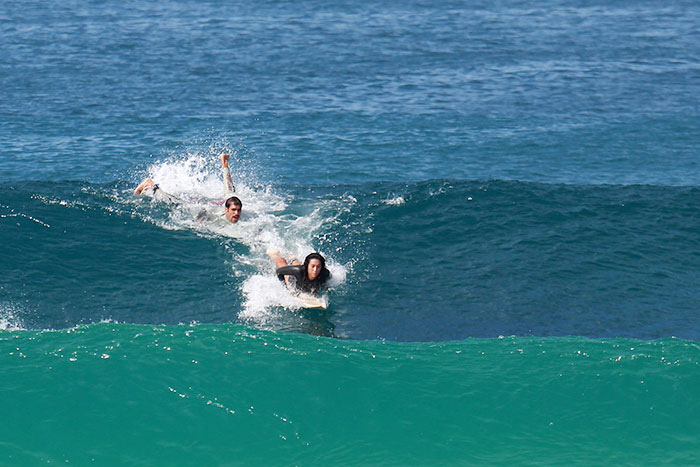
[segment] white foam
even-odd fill
[[[19,315],[22,313],[22,310],[18,307],[11,303],[4,302],[0,302],[0,330],[14,331],[26,329]]]
[[[289,309],[296,309],[301,308],[301,302],[291,294],[277,277],[272,274],[265,275],[254,275],[243,282],[242,289],[244,297],[244,305],[243,309],[239,314],[240,319],[248,321],[254,321],[259,324],[265,324],[276,317],[272,308],[277,307],[283,307]]]
[[[225,190],[221,178],[221,170],[217,171],[212,170],[212,161],[218,162],[215,155],[206,156],[201,153],[186,153],[186,154],[159,162],[149,168],[148,175],[165,191],[176,196],[188,199],[195,199],[199,198],[214,199],[224,196]]]
[[[293,310],[300,308],[300,303],[275,276],[273,263],[265,252],[275,248],[291,262],[294,257],[302,262],[306,255],[314,251],[313,242],[321,228],[328,223],[336,223],[336,218],[357,202],[350,196],[339,200],[304,200],[303,214],[289,212],[288,198],[278,194],[268,186],[258,182],[255,168],[251,168],[247,162],[237,157],[237,152],[224,144],[217,144],[200,151],[188,150],[153,164],[148,170],[148,175],[165,191],[185,201],[185,205],[171,208],[168,220],[156,220],[143,216],[164,228],[193,230],[203,235],[230,238],[248,246],[247,251],[243,253],[240,248],[232,248],[232,272],[239,277],[247,276],[241,287],[244,299],[243,308],[239,315],[239,319],[264,324],[275,319],[280,307]],[[239,222],[232,224],[226,221],[195,221],[196,213],[203,208],[223,212],[223,207],[214,204],[223,200],[225,194],[219,155],[223,150],[231,154],[230,166],[237,196],[243,201],[243,210]],[[327,260],[327,265],[332,275],[330,287],[344,283],[347,269],[322,252]]]
[[[396,196],[388,198],[382,201],[384,204],[391,205],[401,205],[405,203],[405,199],[401,196]]]

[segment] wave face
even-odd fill
[[[385,341],[347,341],[254,330],[237,325],[208,325],[152,326],[103,323],[61,331],[0,332],[3,373],[0,385],[12,424],[2,424],[3,461],[13,465],[49,462],[133,464],[148,460],[164,464],[181,464],[183,459],[218,464],[280,463],[286,465],[316,463],[393,465],[447,463],[490,464],[523,463],[592,464],[604,459],[637,465],[663,463],[692,464],[697,455],[694,433],[700,428],[693,393],[700,383],[700,350],[695,343],[674,339],[650,342],[622,339],[592,341],[581,338],[528,338],[476,339],[437,343],[397,343]]]
[[[253,187],[238,183],[242,198],[251,200],[239,225],[221,226],[196,222],[188,205],[174,208],[133,197],[125,184],[35,183],[31,188],[3,185],[5,228],[0,231],[0,241],[12,254],[0,265],[3,299],[27,328],[61,328],[108,319],[133,323],[246,322],[268,328],[358,339],[381,338],[410,341],[435,341],[507,335],[661,338],[671,336],[696,340],[700,337],[693,323],[700,294],[693,285],[697,279],[698,252],[694,232],[700,231],[699,193],[696,188],[640,186],[581,186],[495,181],[435,181],[416,183],[370,183],[366,185]],[[276,279],[266,250],[279,247],[285,255],[300,257],[316,249],[327,256],[335,279],[331,287],[332,308],[326,313],[296,311]],[[178,188],[177,177],[172,175],[169,188],[181,197],[215,197],[221,187],[204,176],[197,188]],[[191,206],[209,203],[198,198]]]

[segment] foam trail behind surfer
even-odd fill
[[[223,212],[214,212],[210,209],[205,208],[200,210],[196,216],[197,221],[203,221],[208,220],[212,221],[223,219],[234,224],[239,221],[242,209],[242,203],[240,199],[234,195],[235,189],[231,176],[229,168],[229,163],[230,155],[225,153],[221,154],[222,172],[222,177],[226,192],[225,207]],[[162,190],[152,178],[148,177],[140,183],[134,191],[134,195],[144,195],[169,204],[181,205],[186,203],[177,197]]]

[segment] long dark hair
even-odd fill
[[[303,266],[303,276],[304,288],[308,288],[316,292],[324,282],[326,282],[330,276],[330,271],[326,267],[325,259],[320,253],[315,252],[306,256]],[[313,280],[308,279],[308,267],[311,260],[318,259],[321,265],[321,273]]]
[[[316,259],[320,261],[322,271],[326,269],[325,264],[325,258],[320,254],[316,252],[313,252],[306,256],[306,257],[303,264],[304,268],[304,274],[307,275],[308,273],[308,266],[309,264],[312,259]]]

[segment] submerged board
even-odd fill
[[[303,308],[316,308],[327,309],[328,305],[328,300],[326,296],[319,297],[308,294],[301,293],[297,297],[302,304]]]

